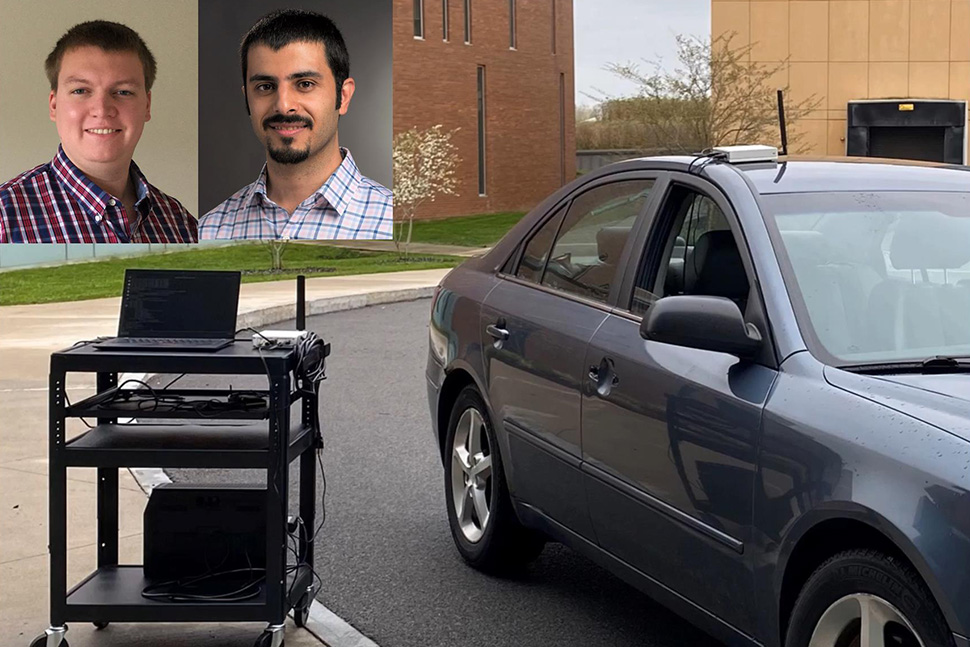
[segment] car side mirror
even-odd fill
[[[738,306],[729,299],[720,297],[692,295],[662,297],[651,305],[641,323],[640,334],[644,339],[686,347],[728,353],[744,359],[752,359],[759,353],[763,342],[762,337],[755,324],[745,322]]]

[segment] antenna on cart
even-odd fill
[[[306,314],[305,275],[298,275],[296,284],[297,288],[296,301],[296,329],[301,331],[306,329]]]

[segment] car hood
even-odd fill
[[[852,373],[831,367],[825,367],[824,374],[827,381],[832,385],[883,405],[955,435],[970,442],[970,374],[912,374],[872,376]]]

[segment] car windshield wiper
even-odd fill
[[[970,357],[937,355],[923,360],[907,360],[843,365],[838,367],[847,371],[866,374],[921,373],[959,373],[970,372]]]

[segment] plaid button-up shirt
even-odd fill
[[[135,163],[131,163],[131,179],[135,182],[136,200],[133,214],[127,214],[121,201],[109,195],[84,175],[59,146],[55,159],[0,185],[0,243],[188,243],[198,241],[197,220],[176,200],[149,184]]]
[[[306,239],[323,240],[346,239],[391,239],[393,232],[393,203],[391,191],[361,175],[348,150],[342,148],[343,159],[340,165],[321,187],[307,198],[290,214],[271,200],[266,193],[267,170],[265,164],[256,182],[242,189],[200,219],[200,235],[202,239]]]

